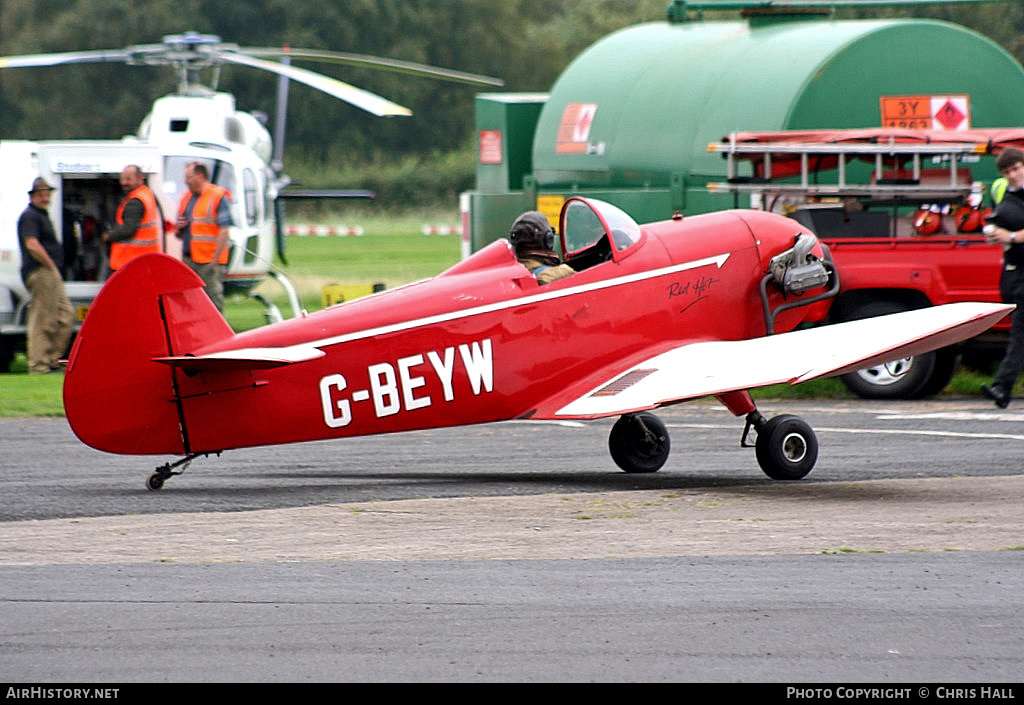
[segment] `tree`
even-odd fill
[[[160,42],[163,36],[192,30],[216,35],[242,46],[289,46],[377,55],[443,66],[503,78],[506,91],[547,91],[567,64],[600,37],[632,23],[664,20],[667,0],[323,0],[221,0],[214,4],[191,0],[0,0],[0,55],[118,48],[135,44]],[[411,160],[437,160],[437,155],[467,150],[472,142],[475,97],[479,88],[355,67],[324,64],[301,64],[390,98],[412,109],[413,118],[379,119],[303,85],[290,84],[286,165],[297,156],[314,181],[320,164],[351,165],[407,164]],[[0,70],[0,138],[117,138],[134,132],[154,99],[175,89],[175,77],[167,68],[110,64]],[[840,17],[910,16],[931,17],[956,22],[990,37],[1019,58],[1024,58],[1024,2],[938,3],[840,9]],[[276,104],[277,78],[245,67],[225,66],[219,74],[219,88],[235,95],[240,109],[273,115]],[[710,15],[735,18],[735,11]]]

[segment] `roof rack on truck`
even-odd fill
[[[902,129],[823,130],[731,133],[720,141],[708,145],[708,151],[722,154],[727,161],[726,182],[710,182],[707,187],[711,192],[750,193],[790,193],[821,197],[834,196],[907,197],[915,199],[949,202],[970,194],[972,181],[963,165],[977,160],[978,156],[997,154],[1010,145],[1024,149],[1024,129],[999,128],[962,131],[933,131]],[[822,181],[823,172],[829,172],[828,180]]]

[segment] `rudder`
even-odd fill
[[[109,279],[92,304],[70,354],[63,389],[65,413],[73,432],[86,444],[103,451],[125,454],[184,454],[190,452],[176,386],[176,371],[152,358],[187,354],[198,348],[233,336],[233,331],[204,292],[202,280],[180,261],[163,254],[150,254],[132,260]]]

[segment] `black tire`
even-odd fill
[[[798,417],[791,415],[780,415],[771,419],[758,429],[755,445],[755,453],[760,467],[770,478],[778,480],[798,480],[803,478],[814,468],[818,455],[818,443],[815,433],[808,424]]]
[[[960,356],[953,348],[944,348],[932,352],[935,362],[932,373],[927,383],[922,387],[914,398],[925,398],[941,393],[952,380],[960,363]]]
[[[843,375],[841,379],[847,388],[859,397],[869,399],[915,399],[939,393],[949,383],[956,369],[957,357],[949,348],[911,357],[899,359]],[[844,320],[856,320],[908,311],[910,307],[899,303],[886,301],[877,301],[863,304]]]
[[[609,436],[609,448],[611,456],[618,467],[628,473],[656,473],[666,462],[670,452],[670,441],[666,426],[657,416],[646,412],[623,415],[614,425]]]

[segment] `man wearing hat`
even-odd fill
[[[21,275],[30,295],[28,311],[27,351],[30,375],[61,371],[59,361],[66,351],[73,329],[73,311],[66,294],[62,276],[63,248],[57,237],[48,213],[53,187],[41,177],[35,179],[29,192],[30,202],[19,218],[17,225],[22,262]]]
[[[515,250],[517,258],[535,277],[540,285],[547,284],[575,273],[574,269],[561,261],[554,249],[554,231],[545,215],[537,211],[528,211],[519,216],[513,224],[510,231],[510,240]]]

